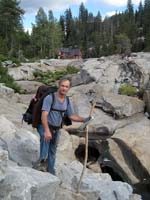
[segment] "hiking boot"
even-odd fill
[[[47,165],[48,167],[47,159],[45,160],[38,161],[33,165],[33,169],[35,169],[39,171],[46,172],[47,172]]]

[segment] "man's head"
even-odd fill
[[[66,95],[69,90],[71,86],[71,82],[70,79],[66,78],[62,78],[61,80],[60,78],[58,85],[59,83],[58,92],[60,95]]]

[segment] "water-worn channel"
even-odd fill
[[[133,157],[129,159],[128,163],[130,163],[130,161],[131,159],[136,166],[136,167],[132,165],[131,167],[133,172],[136,177],[138,177],[139,181],[137,184],[132,184],[130,177],[127,176],[120,167],[121,166],[116,166],[116,163],[112,156],[109,153],[108,148],[108,144],[106,140],[99,149],[103,150],[100,153],[98,149],[94,147],[93,143],[89,143],[88,152],[88,163],[92,163],[94,162],[96,163],[98,161],[101,168],[102,173],[109,173],[112,178],[112,180],[117,181],[121,181],[129,183],[133,188],[133,192],[142,196],[142,200],[150,200],[150,179],[149,174],[146,170],[142,165],[139,160],[135,157],[123,143],[122,145],[120,140],[116,140],[116,142],[120,142],[121,146],[121,148],[127,148],[127,149],[123,151],[126,152],[128,151],[129,154],[126,154],[126,159],[127,159],[129,155]],[[82,144],[80,145],[79,145],[75,152],[75,154],[78,160],[83,163],[85,154],[85,146],[86,145]]]

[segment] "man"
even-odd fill
[[[71,84],[70,80],[68,79],[61,79],[59,82],[59,86],[57,92],[54,93],[54,97],[55,101],[54,105],[52,106],[53,97],[50,95],[46,96],[43,102],[42,110],[42,114],[41,118],[44,129],[44,140],[49,143],[48,156],[48,170],[51,174],[55,175],[55,170],[54,168],[56,156],[56,151],[59,138],[63,115],[64,115],[64,111],[66,112],[68,116],[72,121],[79,122],[85,122],[91,119],[89,118],[91,117],[84,118],[79,116],[74,113],[71,103],[68,104],[66,96],[70,88]]]

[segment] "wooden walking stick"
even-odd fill
[[[88,124],[86,128],[85,143],[85,155],[83,168],[80,178],[79,182],[77,186],[77,193],[79,193],[81,184],[83,178],[87,163],[88,155]]]
[[[87,124],[85,131],[85,155],[83,169],[81,174],[80,179],[77,186],[77,193],[81,192],[80,191],[80,189],[81,183],[83,178],[87,163],[88,155],[88,126]],[[96,102],[93,102],[92,105],[89,116],[91,117],[93,111],[96,104]]]

